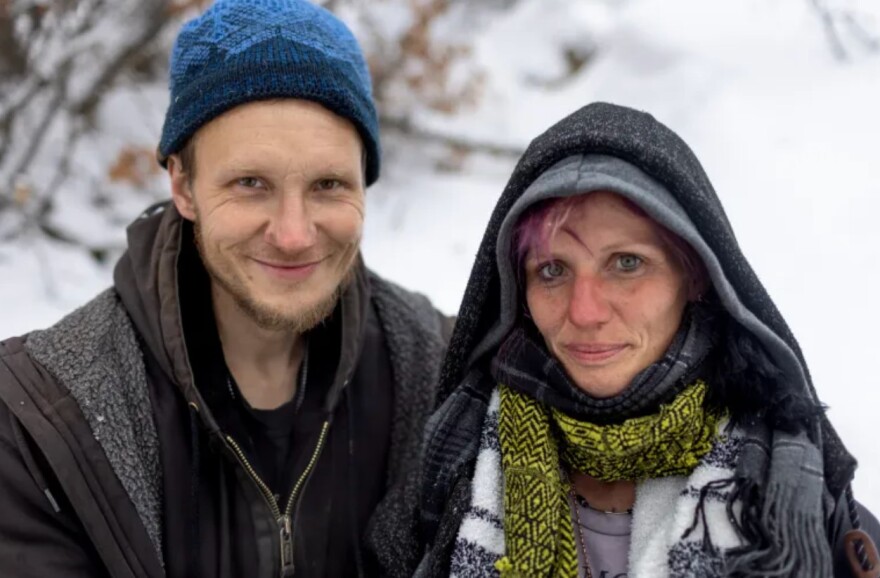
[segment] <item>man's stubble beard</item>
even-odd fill
[[[341,296],[354,280],[358,249],[358,244],[343,249],[352,253],[347,258],[346,270],[340,282],[328,296],[316,304],[295,314],[286,314],[261,303],[251,294],[246,286],[234,275],[228,275],[214,266],[207,254],[202,238],[198,216],[194,222],[194,242],[201,258],[202,262],[212,281],[216,283],[230,295],[241,311],[263,329],[273,331],[282,331],[302,334],[312,329],[329,317],[333,312]]]

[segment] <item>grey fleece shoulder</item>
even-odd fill
[[[136,332],[115,290],[109,289],[50,328],[29,334],[25,346],[32,358],[42,365],[75,399],[122,485],[132,501],[155,547],[158,557],[162,562],[162,474],[159,453],[159,442],[147,385],[145,367]]]
[[[409,465],[416,460],[425,422],[434,405],[440,369],[447,342],[444,329],[444,318],[424,295],[409,291],[370,272],[371,293],[389,349],[395,385],[395,406],[392,431],[392,441],[389,477],[392,481]]]
[[[365,540],[382,567],[388,571],[390,576],[405,576],[406,561],[416,557],[414,539],[417,529],[411,506],[418,502],[421,445],[425,424],[435,404],[440,368],[447,344],[447,338],[443,326],[446,319],[436,310],[425,296],[407,290],[370,272],[369,278],[371,295],[388,348],[392,368],[394,385],[394,401],[388,471],[388,493],[374,512]]]
[[[445,333],[444,323],[446,319],[432,304],[425,295],[405,289],[393,282],[387,280],[371,271],[369,275],[372,294],[383,307],[395,310],[400,314],[410,317],[409,321],[417,323],[422,330],[438,335],[442,340]]]

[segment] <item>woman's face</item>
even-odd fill
[[[621,393],[638,373],[662,357],[679,327],[688,298],[688,283],[682,268],[658,233],[658,226],[648,218],[634,213],[620,196],[606,192],[593,192],[575,207],[544,248],[531,248],[525,258],[526,295],[529,312],[550,351],[562,364],[577,386],[594,397],[607,398]]]

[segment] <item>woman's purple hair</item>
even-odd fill
[[[570,216],[573,210],[585,202],[593,191],[566,197],[554,198],[540,201],[526,210],[517,223],[514,234],[514,261],[518,274],[522,274],[524,262],[530,251],[535,250],[545,253],[549,251],[549,243]],[[702,260],[690,244],[654,220],[639,206],[625,197],[620,196],[626,207],[636,215],[650,220],[654,225],[662,242],[667,246],[687,277],[692,298],[696,298],[708,285],[708,275]]]

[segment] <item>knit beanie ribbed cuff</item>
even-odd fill
[[[164,167],[169,156],[180,151],[201,126],[234,107],[250,102],[278,98],[301,99],[317,103],[354,124],[362,140],[366,155],[365,179],[368,186],[379,177],[381,153],[378,120],[373,100],[369,72],[357,41],[345,25],[331,13],[305,0],[217,0],[205,13],[184,25],[176,41],[171,61],[171,97],[157,153],[158,162]]]

